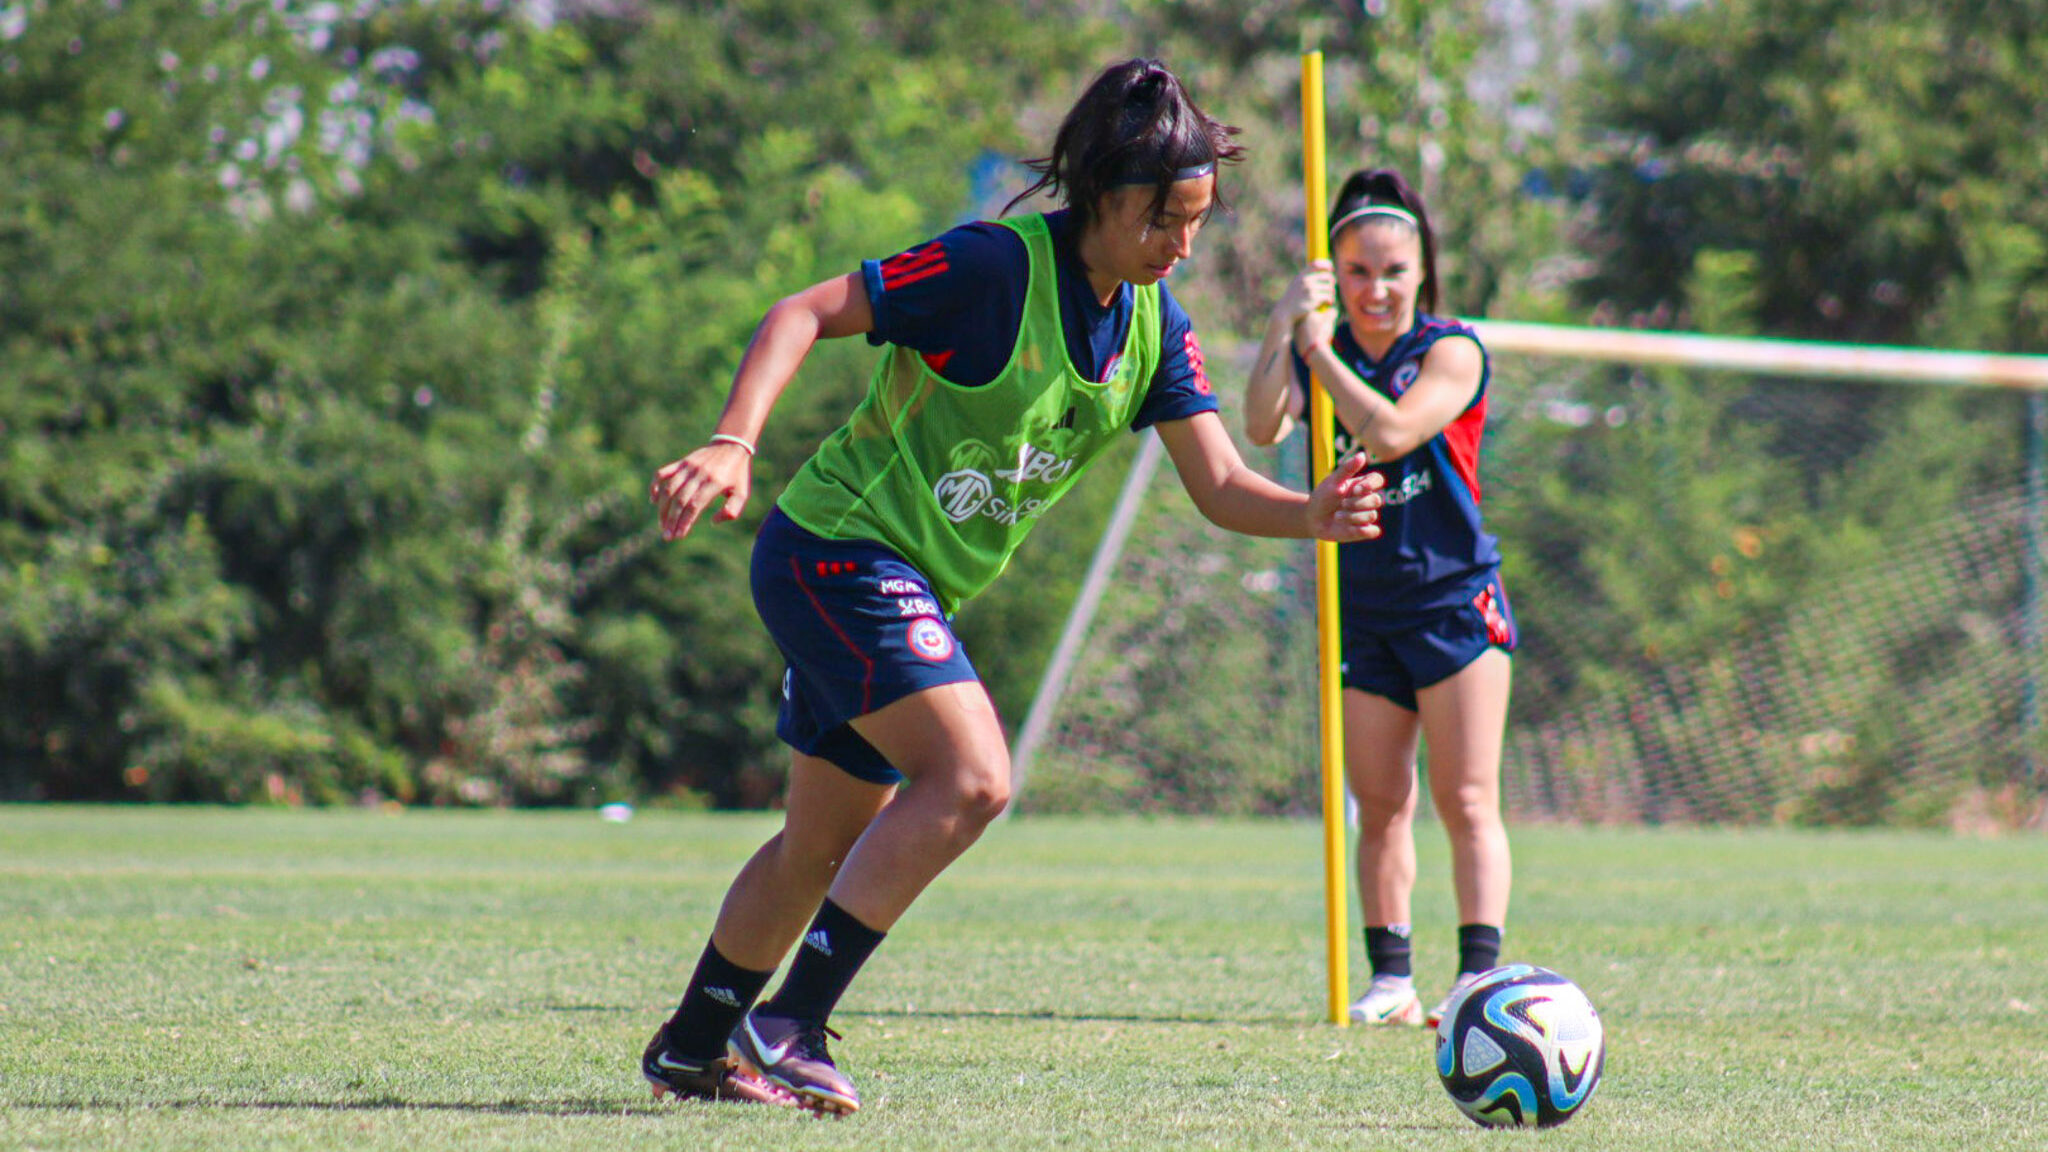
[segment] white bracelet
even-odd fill
[[[715,433],[708,438],[710,443],[723,443],[730,444],[740,447],[750,458],[756,455],[755,445],[740,436],[723,433]]]

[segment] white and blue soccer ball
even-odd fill
[[[1513,964],[1483,972],[1450,1001],[1436,1030],[1436,1066],[1442,1083],[1460,1110],[1480,1125],[1490,1127],[1550,1127],[1563,1123],[1579,1111],[1598,1086],[1604,1064],[1604,1032],[1598,1012],[1580,988],[1559,973],[1533,965]]]

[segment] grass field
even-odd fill
[[[1574,976],[1602,1009],[1610,1044],[1605,1082],[1579,1119],[1543,1134],[1482,1132],[1459,1115],[1434,1080],[1427,1035],[1324,1025],[1319,833],[1305,823],[1021,820],[995,829],[899,926],[840,1009],[836,1053],[864,1092],[866,1110],[839,1123],[759,1108],[653,1105],[634,1065],[646,1037],[671,1008],[727,880],[773,818],[648,813],[620,826],[586,813],[374,813],[0,807],[0,1149],[778,1149],[1468,1149],[1539,1140],[1545,1149],[2043,1149],[2048,1136],[2048,838],[1961,839],[1921,834],[1515,829],[1519,882],[1507,953]],[[1452,923],[1440,834],[1426,828],[1417,931],[1419,979],[1432,993],[1450,977]]]

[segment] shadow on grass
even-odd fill
[[[1320,1018],[1301,1015],[1258,1016],[1240,1015],[1204,1015],[1157,1013],[1111,1013],[1075,1012],[1046,1009],[843,1009],[834,1014],[836,1019],[915,1020],[986,1020],[1051,1021],[1075,1023],[1114,1023],[1216,1026],[1270,1026],[1315,1025],[1325,1023]]]
[[[939,1009],[839,1009],[834,1019],[917,1020],[977,1020],[1061,1021],[1077,1023],[1146,1023],[1215,1026],[1232,1024],[1266,1026],[1321,1023],[1320,1018],[1303,1015],[1252,1016],[1231,1014],[1143,1013],[1103,1013],[1047,1009],[1002,1009],[943,1008]],[[580,1012],[621,1015],[637,1020],[646,1013],[640,1006],[618,1005],[549,1005],[541,1005],[539,1010],[550,1012]]]
[[[702,1104],[625,1104],[594,1100],[474,1102],[416,1101],[387,1096],[357,1101],[210,1101],[196,1100],[141,1102],[136,1101],[9,1103],[9,1109],[50,1112],[211,1111],[364,1113],[385,1112],[432,1112],[539,1117],[664,1116]],[[1342,1126],[1344,1130],[1359,1133],[1436,1133],[1465,1130],[1471,1126],[1449,1121],[1435,1123],[1355,1121]],[[706,1106],[754,1113],[755,1107],[719,1104]]]
[[[570,1117],[637,1115],[658,1115],[674,1111],[677,1104],[623,1103],[616,1100],[545,1100],[482,1102],[412,1100],[389,1095],[358,1100],[182,1100],[156,1101],[109,1100],[31,1102],[11,1102],[8,1108],[29,1111],[64,1112],[146,1111],[359,1112],[401,1112],[405,1111]]]

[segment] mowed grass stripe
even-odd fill
[[[1281,822],[1024,819],[997,827],[905,919],[841,1008],[839,1053],[868,1102],[860,1117],[834,1124],[756,1109],[653,1107],[633,1065],[646,1034],[671,1006],[732,872],[776,825],[773,816],[646,813],[621,826],[586,812],[470,813],[0,807],[0,1149],[894,1148],[1472,1148],[1497,1139],[1460,1118],[1434,1082],[1427,1034],[1329,1028],[1323,1014],[1320,837],[1313,824]],[[1611,1035],[1608,1077],[1584,1116],[1542,1138],[1546,1148],[2042,1148],[2048,1139],[2048,841],[2034,835],[1982,840],[1914,833],[1535,828],[1515,828],[1518,882],[1507,953],[1571,974],[1600,1005]],[[1429,991],[1450,978],[1454,924],[1441,833],[1425,828],[1416,915],[1418,976]]]

